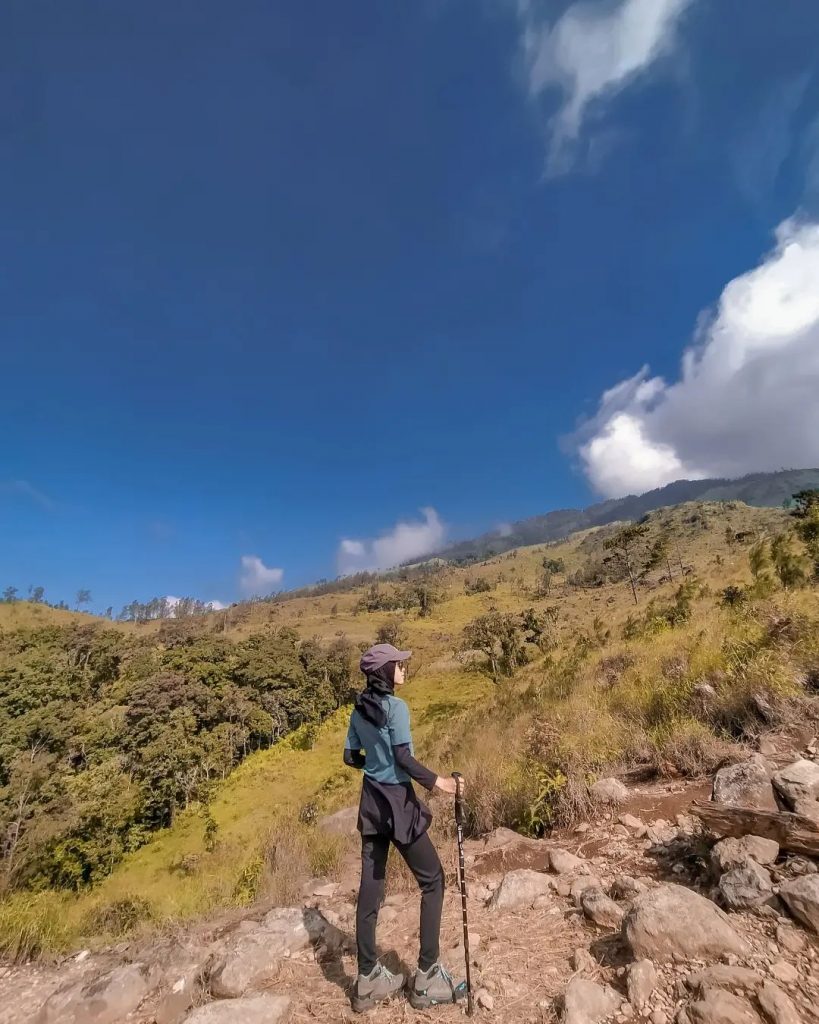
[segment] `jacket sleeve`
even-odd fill
[[[360,750],[354,750],[345,747],[343,758],[346,766],[361,770],[366,766],[366,755]]]
[[[413,779],[429,791],[433,790],[437,777],[436,773],[419,763],[412,753],[410,744],[405,743],[392,746],[395,763]]]

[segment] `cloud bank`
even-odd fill
[[[446,529],[434,508],[428,507],[420,509],[423,518],[419,521],[397,523],[392,530],[374,539],[342,539],[337,554],[338,572],[343,574],[389,568],[414,559],[419,559],[440,547],[444,541]]]
[[[608,498],[648,490],[682,478],[737,477],[749,472],[819,465],[819,223],[788,219],[776,229],[776,246],[757,267],[728,283],[713,314],[701,327],[693,345],[684,353],[679,380],[671,384],[649,374],[648,366],[603,394],[597,415],[577,436],[580,458],[591,484]]]
[[[620,0],[616,3],[580,2],[571,5],[554,25],[550,25],[543,13],[543,0],[519,0],[518,9],[522,27],[522,48],[529,94],[535,100],[555,88],[563,92],[563,103],[551,123],[551,141],[546,170],[554,174],[565,172],[571,166],[575,146],[590,106],[594,101],[610,99],[673,49],[681,16],[694,0]]]
[[[256,555],[242,555],[241,560],[241,572],[239,582],[240,588],[243,593],[252,596],[256,595],[263,596],[270,593],[281,583],[284,573],[283,569],[266,566],[260,557]]]

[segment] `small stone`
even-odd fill
[[[623,909],[619,906],[600,889],[592,887],[584,889],[580,896],[580,904],[586,916],[596,924],[601,927],[613,930],[619,929],[625,916]]]
[[[584,871],[588,872],[588,866],[583,859],[567,851],[557,848],[550,851],[549,856],[549,863],[552,871],[557,874],[569,874]]]
[[[713,802],[729,806],[741,806],[768,811],[777,811],[777,806],[769,772],[762,758],[756,755],[748,760],[722,768],[716,774],[713,786]]]
[[[491,907],[498,910],[510,910],[530,908],[538,896],[547,894],[553,890],[553,880],[543,873],[527,869],[520,869],[506,874],[492,898]]]
[[[185,1024],[283,1024],[290,1016],[291,1002],[289,997],[264,994],[253,997],[219,1000],[205,1005],[193,1011],[185,1020]]]
[[[793,984],[799,979],[799,972],[787,961],[781,959],[770,965],[770,974],[778,981],[786,985]]]
[[[663,1010],[658,1008],[653,1011],[650,1018],[651,1024],[668,1024],[668,1016]]]
[[[799,953],[804,951],[807,944],[805,939],[801,932],[792,927],[784,925],[778,925],[776,932],[776,939],[779,946],[789,952],[794,953]]]
[[[615,1013],[621,1005],[622,999],[610,986],[602,985],[576,974],[569,982],[564,997],[563,1024],[594,1024],[598,1021]]]
[[[732,910],[747,910],[760,906],[770,900],[773,894],[773,885],[770,873],[754,861],[748,860],[743,867],[733,869],[722,876],[719,883],[719,890],[725,905]]]
[[[571,886],[570,894],[575,900],[578,906],[580,906],[580,896],[588,889],[602,889],[602,883],[600,879],[592,875],[581,875],[574,879]]]
[[[779,894],[795,918],[819,935],[819,875],[811,874],[787,882],[780,887]]]
[[[583,834],[589,831],[590,825],[586,822],[582,822],[575,827],[574,832],[578,834]]]
[[[494,997],[488,992],[486,988],[480,988],[475,995],[475,1001],[478,1006],[489,1011],[492,1011],[494,1007]]]
[[[643,958],[631,965],[628,971],[627,987],[630,1004],[637,1010],[643,1009],[647,1004],[657,985],[657,973],[652,961]]]
[[[645,883],[638,880],[628,875],[617,875],[614,879],[611,888],[611,894],[616,899],[632,899],[646,891],[647,887]]]
[[[598,963],[591,954],[589,950],[584,947],[579,947],[573,952],[571,960],[572,966],[575,972],[580,973],[592,974],[597,972],[599,968]]]
[[[635,833],[638,839],[646,834],[647,828],[644,822],[640,819],[630,814],[622,814],[618,819],[619,823]]]

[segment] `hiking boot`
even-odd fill
[[[352,1001],[352,1008],[356,1013],[361,1013],[373,1008],[379,1003],[389,1000],[403,988],[405,980],[403,974],[394,974],[378,962],[375,967],[369,975],[359,974],[355,986]]]
[[[466,996],[466,982],[456,985],[446,968],[441,963],[436,963],[426,972],[417,969],[409,995],[409,1000],[412,1006],[417,1009],[426,1009],[436,1005],[454,1003]]]

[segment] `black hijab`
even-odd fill
[[[396,662],[392,661],[387,663],[368,676],[366,688],[356,697],[355,707],[363,717],[378,728],[382,728],[387,720],[387,715],[382,703],[382,697],[393,694]]]

